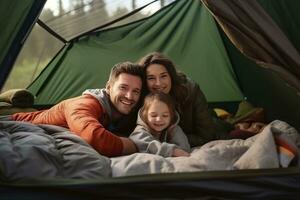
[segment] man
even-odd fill
[[[133,142],[129,139],[124,137],[120,137],[116,135],[123,131],[123,134],[127,136],[130,134],[134,127],[128,127],[130,114],[136,106],[140,98],[142,90],[143,71],[139,65],[128,62],[124,62],[115,65],[112,69],[105,89],[98,89],[86,90],[81,96],[65,100],[47,110],[28,113],[17,113],[12,116],[13,120],[22,121],[27,121],[36,124],[51,124],[66,127],[82,138],[101,154],[108,156],[117,156],[124,155],[136,152],[136,148]],[[126,125],[128,133],[124,133],[124,126],[121,125]]]

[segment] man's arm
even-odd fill
[[[120,140],[121,138],[123,144],[123,148],[122,155],[126,155],[131,154],[137,152],[137,148],[134,142],[128,138],[120,137]]]
[[[105,115],[105,112],[98,100],[93,97],[88,95],[84,95],[84,96],[67,103],[64,108],[66,121],[70,130],[78,135],[91,145],[91,146],[101,154],[107,156],[118,156],[122,155],[123,151],[123,142],[121,138],[115,135],[109,131],[105,128],[103,122],[98,121],[101,115]]]

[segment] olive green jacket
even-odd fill
[[[215,139],[215,128],[211,113],[208,107],[208,104],[206,98],[197,83],[193,81],[188,79],[188,81],[184,84],[187,89],[187,94],[185,99],[183,103],[179,102],[180,104],[177,109],[180,115],[181,121],[180,119],[179,125],[187,136],[190,143],[192,147],[202,145],[207,142]]]

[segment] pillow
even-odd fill
[[[235,115],[226,119],[226,121],[232,124],[235,124],[239,122],[260,122],[264,123],[265,121],[264,109],[259,107],[255,107],[250,103],[247,101],[242,101],[239,105],[238,109]]]
[[[0,102],[4,102],[9,103],[13,106],[24,108],[25,107],[30,107],[32,106],[34,102],[34,98],[33,94],[29,91],[25,89],[13,89],[9,90],[0,94]]]

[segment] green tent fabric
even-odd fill
[[[129,176],[120,178],[102,179],[92,181],[68,179],[42,180],[32,180],[11,184],[0,184],[1,190],[1,194],[7,199],[44,199],[48,200],[56,199],[73,200],[116,199],[175,199],[220,200],[264,200],[276,200],[280,199],[293,200],[297,200],[300,187],[297,183],[300,177],[299,168],[282,168],[280,169],[242,170],[226,171],[212,171],[184,173],[155,174],[135,176]]]
[[[297,91],[289,86],[281,79],[275,74],[270,72],[268,69],[262,68],[246,57],[236,49],[233,45],[225,35],[223,35],[223,40],[229,55],[233,67],[238,78],[238,82],[244,95],[246,96],[248,101],[259,107],[263,107],[265,111],[267,121],[271,121],[276,119],[280,119],[287,122],[299,130],[300,130],[300,120],[299,116],[300,108],[300,97],[297,93]]]
[[[24,21],[26,17],[34,2],[34,0],[30,1],[28,0],[21,4],[20,3],[20,2],[16,0],[14,1],[6,1],[5,5],[4,6],[1,2],[0,13],[6,14],[1,16],[2,19],[10,19],[10,23],[7,27],[7,21],[5,20],[1,20],[0,23],[1,27],[5,27],[5,29],[1,28],[3,29],[0,31],[0,39],[1,37],[0,44],[1,48],[0,49],[0,62],[1,64],[3,60],[16,35],[21,28]]]
[[[52,61],[35,81],[28,88],[31,92],[37,96],[36,101],[37,104],[53,104],[70,97],[80,95],[86,88],[99,88],[104,87],[108,77],[110,69],[114,64],[128,60],[134,62],[146,54],[153,51],[158,51],[162,52],[171,58],[180,70],[199,83],[209,102],[215,102],[238,101],[242,100],[243,96],[236,82],[236,78],[233,71],[217,27],[214,20],[210,14],[200,1],[182,0],[175,2],[149,18],[127,25],[96,33],[94,35],[82,37],[66,46],[64,50]]]
[[[299,34],[300,28],[300,20],[299,13],[300,1],[296,0],[292,0],[288,1],[284,0],[277,0],[274,4],[274,1],[270,0],[260,0],[259,3],[272,18],[292,43],[297,50],[300,51],[300,38],[298,32]]]
[[[257,1],[241,1],[229,0],[220,2],[216,0],[202,0],[211,11],[222,28],[232,42],[243,54],[252,59],[258,64],[275,72],[290,85],[299,91],[300,91],[300,54],[280,28],[260,5]]]
[[[263,1],[241,1],[229,0],[220,2],[215,0],[203,0],[217,19],[224,31],[222,32],[223,40],[235,72],[238,78],[238,82],[244,94],[249,101],[266,109],[267,121],[278,119],[286,121],[298,129],[300,128],[300,121],[298,115],[300,111],[300,94],[299,90],[300,84],[300,54],[298,53],[299,43],[292,33],[299,31],[299,27],[293,26],[288,26],[289,22],[298,23],[297,19],[294,20],[297,11],[292,7],[299,7],[300,3],[295,1],[287,3],[280,1],[276,3],[267,0]],[[272,12],[273,19],[267,14]],[[287,27],[282,31],[279,27]],[[225,31],[227,37],[223,36]],[[250,61],[249,59],[256,61],[254,62]],[[241,55],[242,52],[246,57]],[[264,9],[259,5],[263,5]]]
[[[27,33],[31,30],[32,26],[36,19],[37,15],[42,8],[46,0],[36,0],[38,1],[30,0],[26,0],[21,2],[16,0],[10,1],[1,1],[0,11],[1,15],[0,26],[2,27],[0,33],[0,89],[4,82],[6,77],[7,77],[14,62],[24,42],[24,38],[27,38]]]

